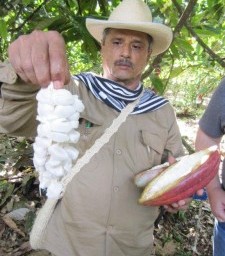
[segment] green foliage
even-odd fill
[[[150,77],[151,82],[152,86],[158,94],[163,95],[165,91],[166,87],[165,83],[163,83],[162,79],[159,78],[156,74],[152,73]]]
[[[2,19],[0,19],[0,36],[2,39],[6,39],[7,37],[7,29],[6,22]]]

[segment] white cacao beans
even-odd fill
[[[69,172],[77,159],[79,153],[75,146],[79,139],[80,133],[74,129],[77,129],[79,125],[79,120],[80,114],[84,109],[84,105],[78,97],[77,95],[72,95],[67,89],[54,89],[52,83],[46,88],[41,88],[36,97],[38,102],[37,113],[37,119],[40,123],[37,129],[37,135],[33,144],[34,154],[33,160],[35,168],[38,171],[40,184],[40,189],[47,189],[47,198],[58,198],[62,190],[62,186],[60,182],[65,175]]]

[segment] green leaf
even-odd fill
[[[7,185],[7,189],[6,193],[3,198],[2,198],[0,202],[0,206],[2,206],[13,193],[15,186],[15,184],[9,183]]]
[[[178,76],[184,71],[182,67],[181,68],[180,66],[175,68],[171,71],[170,76],[170,78],[174,78]]]
[[[170,49],[174,57],[175,58],[179,58],[180,56],[178,49],[174,43],[172,43],[172,46],[171,44]]]
[[[62,27],[66,27],[64,26],[67,25],[68,21],[63,17],[53,17],[51,18],[43,18],[36,24],[35,28],[41,30],[48,28],[48,29],[52,30],[63,31]]]
[[[220,33],[221,31],[217,29],[207,26],[205,26],[201,29],[195,29],[195,31],[198,35],[211,36],[216,36],[220,35]]]
[[[7,26],[5,21],[2,19],[0,19],[0,37],[3,37],[1,38],[6,39],[8,34],[7,30]]]
[[[190,54],[194,50],[192,46],[189,41],[185,40],[186,39],[178,38],[179,37],[175,38],[174,42],[174,46],[175,44],[177,48],[178,47],[179,49],[184,51],[185,52]]]
[[[86,10],[91,10],[89,11],[94,12],[96,8],[97,2],[96,0],[91,0],[93,1],[87,0],[81,0],[83,1],[79,1],[81,10],[83,11]]]
[[[31,0],[23,0],[22,3],[23,5],[27,5],[31,3],[33,1]]]
[[[34,221],[36,217],[36,214],[33,212],[31,211],[27,213],[25,217],[25,222],[24,224],[26,232],[30,232],[32,228]]]
[[[163,95],[163,94],[165,90],[165,86],[162,80],[157,76],[153,74],[151,74],[150,79],[153,86],[155,90],[158,94]]]

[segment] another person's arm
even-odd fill
[[[214,93],[205,112],[200,120],[195,144],[196,150],[200,150],[214,145],[220,146],[220,143],[225,131],[225,100],[224,102],[225,96],[225,80],[223,79],[218,87]],[[212,212],[216,218],[220,221],[225,221],[225,192],[222,188],[221,182],[219,178],[219,173],[206,187],[207,191]],[[223,168],[224,170],[224,163]]]
[[[220,221],[225,221],[225,191],[222,189],[221,184],[219,177],[219,175],[216,175],[216,176],[206,187],[210,204],[212,212],[216,218]],[[196,150],[200,150],[209,147],[213,145],[217,145],[219,147],[220,142],[222,138],[214,138],[210,137],[199,128],[196,139]]]

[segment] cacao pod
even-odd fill
[[[139,201],[140,204],[153,206],[168,205],[178,201],[192,196],[196,191],[205,187],[215,176],[217,174],[220,162],[220,154],[218,148],[215,146],[208,148],[183,157],[180,161],[174,163],[154,177],[147,185],[143,191]]]
[[[171,165],[167,162],[164,163],[160,165],[155,166],[150,169],[143,171],[135,175],[134,180],[135,185],[138,187],[144,187],[156,176],[170,166]],[[176,158],[177,162],[178,161],[183,157],[178,157],[180,158]]]

